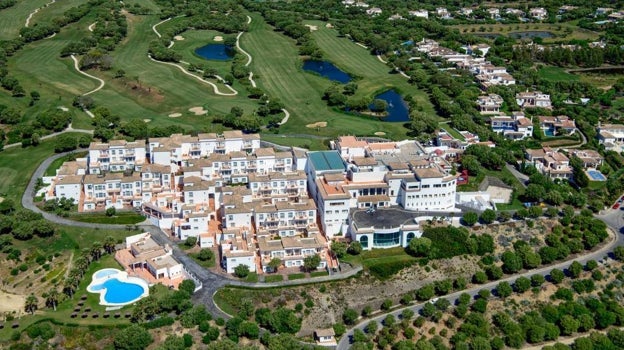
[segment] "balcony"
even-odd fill
[[[114,192],[121,192],[121,188],[107,188],[107,190],[105,190],[109,193]]]

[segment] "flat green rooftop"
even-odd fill
[[[346,168],[344,163],[340,155],[337,151],[318,151],[309,153],[309,159],[312,163],[316,171],[339,170],[344,171]]]

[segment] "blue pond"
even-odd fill
[[[303,70],[308,71],[314,72],[333,81],[336,81],[342,83],[347,83],[351,80],[351,76],[341,70],[331,63],[326,61],[312,60],[305,60],[303,64]]]
[[[223,44],[210,44],[200,47],[195,50],[195,53],[205,59],[210,60],[215,60],[224,61],[232,59],[235,53],[233,49]]]
[[[110,278],[102,284],[90,287],[91,291],[96,292],[103,289],[107,289],[103,299],[108,303],[128,303],[140,298],[144,291],[143,286],[133,283],[122,282],[115,278]]]
[[[407,104],[402,98],[400,94],[393,90],[389,90],[374,97],[376,99],[380,99],[385,100],[388,104],[387,112],[389,114],[381,120],[389,122],[405,122],[410,120],[409,115],[409,109]],[[372,104],[368,107],[371,108]]]

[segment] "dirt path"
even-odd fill
[[[65,130],[47,135],[41,137],[40,140],[44,140],[58,136],[62,134],[70,132],[74,132],[85,133],[93,135],[94,131],[93,130],[79,129],[74,129],[70,123],[67,128]],[[5,145],[4,144],[4,149],[22,146],[22,145],[21,141],[20,143],[16,143]],[[85,112],[91,116],[93,119],[93,115],[90,111],[86,110]]]
[[[74,255],[74,251],[72,249],[68,262],[66,271],[64,277],[64,279],[67,279],[69,275],[70,271],[72,267],[73,259]]]
[[[52,0],[52,1],[44,5],[43,7],[35,9],[34,11],[30,13],[25,22],[25,27],[29,27],[30,23],[31,20],[34,15],[39,12],[42,8],[47,7],[52,4],[55,3],[56,0]]]
[[[538,344],[540,345],[535,345],[527,346],[520,349],[525,350],[540,350],[547,346],[552,346],[557,343],[561,343],[564,344],[569,345],[573,344],[576,339],[584,337],[589,337],[590,333],[582,333],[574,336],[564,337],[557,338],[559,340]],[[598,333],[605,334],[607,333],[606,330],[592,330],[591,333],[596,332]],[[620,328],[620,330],[624,330],[624,328]]]
[[[83,96],[85,96],[91,94],[100,90],[105,86],[105,81],[99,78],[80,70],[79,63],[78,59],[73,55],[71,55],[71,57],[74,62],[74,66],[77,71],[81,74],[86,76],[92,79],[97,80],[100,84],[98,87],[88,92],[83,94]]]

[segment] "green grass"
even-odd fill
[[[216,263],[215,259],[205,260],[201,260],[197,258],[198,254],[199,253],[192,253],[188,255],[201,266],[207,269],[215,267]],[[180,247],[184,248],[184,245],[180,245]]]
[[[462,34],[500,34],[507,35],[514,32],[535,31],[547,31],[555,34],[555,38],[546,38],[542,40],[545,42],[552,42],[556,41],[577,39],[582,40],[598,40],[600,33],[580,28],[573,23],[562,23],[558,24],[540,23],[506,24],[498,23],[496,24],[469,24],[453,25],[449,27],[456,29]]]
[[[285,135],[265,133],[261,135],[262,140],[275,143],[280,145],[297,147],[304,148],[311,150],[325,150],[329,147],[324,143],[324,139],[310,138],[301,138],[289,137]],[[316,133],[316,129],[310,129],[305,131],[308,133]]]
[[[277,275],[266,275],[264,279],[264,282],[267,283],[280,282],[284,280],[283,275],[279,275],[279,274]]]
[[[465,140],[463,136],[454,128],[449,125],[448,123],[444,122],[440,123],[439,122],[439,127],[453,137],[459,140]]]
[[[259,279],[257,273],[253,272],[250,272],[244,280],[246,282],[253,283],[257,283]]]
[[[144,216],[140,215],[133,211],[117,211],[114,216],[106,216],[106,214],[102,212],[98,213],[76,213],[71,215],[70,218],[72,220],[82,222],[104,224],[114,224],[131,225],[139,223],[145,220]]]
[[[346,114],[329,108],[322,99],[322,93],[333,83],[322,77],[304,72],[301,67],[302,63],[293,40],[275,31],[254,13],[249,32],[241,37],[241,47],[253,56],[251,68],[259,86],[268,92],[270,96],[276,96],[284,103],[291,115],[289,121],[280,127],[280,134],[309,134],[330,137],[346,134],[371,135],[378,131],[386,132],[389,138],[401,139],[405,137],[408,130],[400,123],[385,123],[371,118]],[[396,75],[387,74],[387,67],[364,50],[357,52],[359,56],[348,62],[342,62],[337,58],[327,57],[333,62],[350,73],[363,77],[358,83],[361,95],[370,95],[394,86],[406,94],[417,95],[411,91],[418,91],[407,83],[407,79]],[[336,38],[335,32],[329,32],[326,40],[315,38],[324,51],[328,52],[324,45],[335,45],[340,48],[352,45],[347,52],[335,53],[348,57],[357,46],[345,39]],[[328,122],[327,127],[318,129],[304,128],[305,125],[322,121]],[[358,70],[352,70],[351,62],[358,62],[370,64]]]
[[[50,165],[46,170],[44,174],[44,176],[56,176],[56,170],[60,168],[63,163],[73,158],[78,158],[85,157],[87,153],[88,152],[77,152],[79,153],[75,153],[72,155],[67,155],[57,159],[53,161]]]
[[[2,40],[13,39],[19,35],[19,30],[24,27],[26,19],[31,12],[49,2],[49,0],[30,0],[26,1],[18,1],[15,5],[0,12],[0,39]]]
[[[0,195],[6,198],[12,199],[17,203],[21,203],[21,196],[35,170],[42,161],[54,154],[54,148],[55,138],[45,140],[39,145],[35,147],[22,148],[18,147],[7,149],[0,152]],[[68,135],[78,136],[83,134],[77,133],[69,133]]]
[[[567,73],[563,68],[551,66],[543,66],[538,71],[538,76],[543,79],[553,82],[562,81],[575,81],[580,80],[578,76],[573,74]]]
[[[523,204],[518,198],[514,198],[512,202],[508,204],[504,203],[502,203],[496,204],[496,209],[499,210],[503,211],[508,210],[518,210],[524,208]]]
[[[294,274],[289,274],[288,276],[288,280],[296,280],[305,278],[305,273],[296,273]]]
[[[330,274],[326,271],[314,271],[310,273],[310,277],[318,277],[327,276]]]

